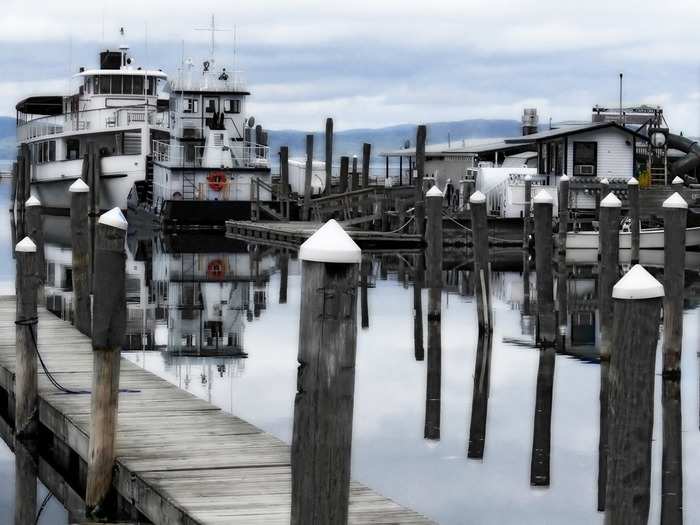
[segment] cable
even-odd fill
[[[410,219],[401,226],[398,228],[392,231],[386,233],[397,233],[400,231],[413,221],[415,217],[411,217]]]
[[[46,365],[39,351],[34,331],[32,327],[38,324],[38,317],[29,318],[15,321],[16,325],[28,327],[31,337],[34,349],[40,364],[46,376],[54,387],[58,390],[66,394],[79,395],[91,394],[91,390],[72,390],[65,387],[58,382]],[[141,390],[124,389],[120,389],[119,393],[137,393]]]
[[[469,232],[473,232],[473,230],[463,225],[453,218],[444,212],[442,212],[443,217],[447,218],[454,223],[464,230]],[[507,242],[509,243],[518,241],[514,239],[507,239],[489,236],[488,237],[489,239],[494,241]]]
[[[34,525],[37,525],[41,516],[41,515],[51,498],[52,498],[53,494],[49,491],[47,494],[44,498],[39,508],[35,518]]]

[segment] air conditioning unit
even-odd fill
[[[578,165],[574,166],[574,175],[586,175],[591,176],[595,174],[595,166],[591,165]]]

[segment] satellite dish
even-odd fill
[[[210,63],[209,61],[205,61],[204,60],[203,65],[204,72],[208,72],[209,71]]]
[[[251,128],[253,128],[255,124],[255,119],[252,115],[248,120],[248,126]]]

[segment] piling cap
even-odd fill
[[[662,207],[665,208],[674,208],[687,209],[688,205],[685,200],[679,193],[675,192],[669,197],[664,201]]]
[[[570,177],[566,174],[563,174],[561,178],[560,177],[560,182],[566,182],[570,181]]]
[[[677,176],[672,180],[672,183],[673,185],[678,184],[683,184],[686,182],[681,177]]]
[[[527,174],[524,178],[525,181],[528,182],[532,180],[532,178],[530,174]]]
[[[617,208],[621,207],[621,202],[619,198],[615,194],[611,192],[605,198],[600,201],[600,207]]]
[[[128,230],[128,223],[125,218],[119,207],[115,207],[100,216],[98,223],[116,228],[123,230]]]
[[[621,278],[613,288],[612,297],[616,299],[631,300],[637,300],[664,297],[664,288],[643,266],[636,264]]]
[[[638,180],[634,177],[632,177],[627,181],[627,185],[632,186],[638,186],[639,184]]]
[[[74,193],[82,193],[89,192],[89,186],[79,177],[76,181],[71,184],[69,188],[69,192]]]
[[[303,261],[311,261],[329,263],[335,263],[356,264],[361,262],[361,249],[344,230],[336,220],[330,219],[300,246],[299,255],[299,259]]]
[[[542,189],[537,193],[533,199],[533,202],[537,204],[553,204],[553,197],[546,190]]]
[[[485,195],[481,192],[477,190],[477,191],[472,194],[469,199],[469,203],[476,204],[483,203],[487,200],[486,199]]]
[[[41,206],[41,202],[40,201],[36,196],[32,195],[25,201],[25,207],[32,207]]]
[[[15,247],[15,252],[36,253],[37,249],[36,245],[29,236],[25,236],[22,240],[17,243]]]
[[[441,198],[443,197],[443,193],[441,191],[437,186],[438,185],[433,185],[428,191],[426,194],[426,197],[437,197]]]
[[[606,178],[604,178],[599,181],[601,185],[602,184],[609,184],[609,180]]]

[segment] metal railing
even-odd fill
[[[45,137],[67,132],[92,131],[103,131],[111,128],[140,127],[146,124],[166,128],[170,128],[169,111],[158,111],[155,106],[139,105],[97,109],[76,112],[53,116],[42,117],[30,120],[17,126],[17,141],[23,141]]]
[[[245,141],[237,141],[225,146],[195,146],[188,149],[182,145],[173,145],[167,142],[153,140],[151,149],[154,160],[169,166],[186,167],[218,167],[216,166],[205,166],[205,160],[208,156],[207,153],[215,153],[220,154],[222,150],[229,151],[233,168],[248,167],[255,167],[262,168],[269,167],[269,147]]]

